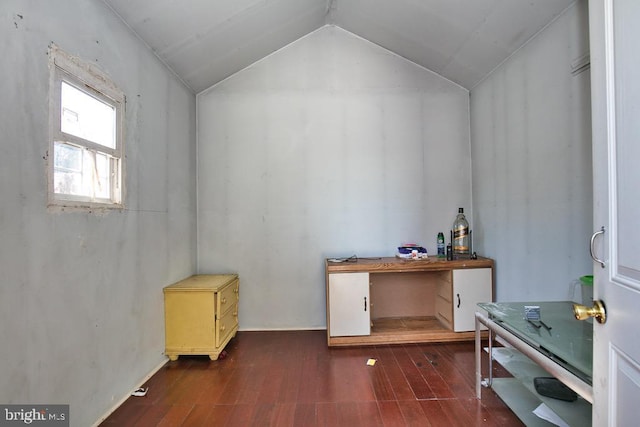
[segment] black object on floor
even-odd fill
[[[557,379],[553,377],[536,377],[534,380],[534,386],[536,390],[540,395],[565,401],[571,402],[577,400],[577,393],[576,393]]]

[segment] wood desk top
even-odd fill
[[[394,257],[384,257],[376,258],[369,257],[362,259],[357,259],[354,261],[333,262],[328,259],[325,261],[326,267],[326,271],[330,273],[343,272],[363,272],[378,273],[440,271],[457,269],[474,268],[493,267],[494,261],[489,258],[479,257],[476,259],[464,259],[448,261],[444,258],[431,257],[417,260]]]

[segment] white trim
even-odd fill
[[[605,95],[606,99],[605,104],[606,119],[607,169],[608,176],[615,176],[617,167],[616,162],[616,104],[614,54],[613,2],[609,0],[605,0],[603,5],[604,11],[604,50],[605,54],[604,58],[605,78]],[[607,248],[613,248],[616,243],[617,229],[617,217],[615,214],[615,206],[617,206],[617,192],[615,180],[608,179],[608,201]],[[604,260],[608,267],[608,278],[611,283],[614,277],[618,276],[617,269],[617,258],[614,250],[609,250]]]
[[[107,96],[116,102],[125,104],[125,93],[115,85],[108,76],[93,64],[85,61],[62,50],[56,45],[51,43],[49,50],[51,64],[57,66],[73,76],[77,79],[82,81],[95,90]],[[88,75],[92,77],[91,81],[87,78],[82,77]]]

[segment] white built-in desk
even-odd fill
[[[493,260],[486,258],[448,261],[440,258],[410,260],[391,257],[383,257],[340,262],[325,261],[327,304],[327,337],[329,346],[337,346],[473,340],[474,336],[476,303],[493,300]]]

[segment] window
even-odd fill
[[[122,182],[124,157],[123,144],[123,123],[125,99],[124,94],[111,82],[109,78],[92,64],[84,62],[62,51],[53,44],[50,49],[51,73],[51,94],[50,104],[51,126],[51,141],[49,151],[49,204],[54,206],[122,208],[123,190]]]

